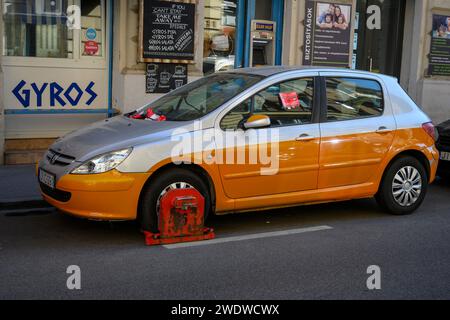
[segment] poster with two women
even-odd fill
[[[307,65],[337,67],[349,67],[351,62],[350,59],[350,54],[353,44],[350,40],[352,28],[351,28],[353,9],[351,4],[342,4],[319,1],[307,0],[305,8],[305,28],[303,52],[303,64]]]

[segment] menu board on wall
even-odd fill
[[[450,16],[438,15],[433,15],[433,29],[432,36],[430,53],[429,58],[429,66],[428,71],[429,75],[436,76],[450,76]]]
[[[173,60],[173,62],[186,61],[191,62],[194,58],[194,41],[195,19],[195,4],[193,3],[153,0],[141,0],[141,12],[140,16],[141,20],[140,27],[140,57],[142,62],[157,62],[163,60]]]
[[[303,65],[325,66],[336,67],[348,67],[351,65],[350,53],[353,43],[350,38],[351,37],[352,5],[332,3],[324,1],[320,2],[310,0],[306,0],[305,25],[303,52]]]
[[[154,63],[148,63],[146,71],[146,93],[167,93],[174,89],[178,88],[186,84],[188,79],[187,70],[187,64],[176,64]]]

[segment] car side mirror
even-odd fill
[[[271,121],[269,117],[265,115],[253,115],[247,119],[243,124],[243,128],[246,129],[253,129],[270,127],[271,123]]]

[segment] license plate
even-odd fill
[[[47,172],[41,169],[39,169],[39,181],[43,184],[53,189],[55,188],[55,175]]]
[[[450,152],[441,152],[440,155],[440,160],[449,161],[450,161]]]

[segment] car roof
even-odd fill
[[[243,68],[231,70],[228,72],[237,73],[242,73],[261,76],[264,77],[268,77],[279,74],[292,71],[302,71],[309,70],[307,71],[328,72],[341,71],[346,73],[363,74],[383,76],[393,78],[393,77],[385,75],[372,73],[370,72],[360,70],[356,70],[345,68],[319,67],[315,66],[264,66],[266,67],[261,67]]]

